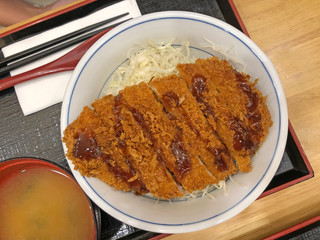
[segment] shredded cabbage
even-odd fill
[[[116,95],[119,91],[127,86],[135,85],[143,81],[148,83],[153,78],[163,77],[177,72],[176,65],[180,63],[193,63],[197,58],[190,56],[189,42],[188,44],[187,40],[183,46],[173,46],[174,39],[168,43],[162,43],[158,44],[154,42],[149,41],[147,46],[141,46],[143,48],[133,53],[133,49],[130,50],[128,60],[121,66],[117,69],[109,81],[104,94],[111,94]]]

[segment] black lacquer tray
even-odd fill
[[[57,104],[41,111],[28,116],[24,116],[20,108],[14,89],[10,88],[0,93],[0,161],[10,158],[23,157],[33,157],[49,159],[64,167],[68,167],[61,144],[60,127],[60,114],[61,104]],[[137,0],[137,2],[142,14],[160,11],[173,10],[193,11],[215,17],[232,25],[247,34],[247,32],[239,16],[232,0],[177,0],[173,1],[169,0]],[[289,121],[289,128],[287,144],[283,158],[276,174],[267,188],[260,198],[307,179],[313,177],[313,172],[309,163]],[[16,41],[65,23],[87,15],[105,6],[112,1],[98,0],[96,1],[88,0],[88,3],[79,5],[78,7],[56,14],[38,23],[21,27],[0,38],[0,48]],[[159,239],[167,235],[145,231],[135,228],[125,224],[117,220],[101,210],[101,239],[151,239],[149,238]],[[0,50],[0,59],[2,54]]]

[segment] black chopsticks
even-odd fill
[[[84,34],[84,33],[92,30],[111,22],[121,18],[128,15],[128,12],[117,16],[103,21],[89,26],[71,33],[67,34],[63,36],[49,41],[32,48],[26,50],[10,56],[1,60],[0,61],[0,67],[6,64],[17,60],[22,59],[23,60],[18,61],[4,67],[0,68],[0,75],[6,74],[12,70],[15,69],[56,52],[83,41],[87,39],[108,28],[112,28],[124,22],[124,21],[117,23],[107,27],[103,28]],[[32,56],[25,57],[29,55]],[[130,19],[124,20],[126,21]],[[47,50],[43,50],[47,48]]]

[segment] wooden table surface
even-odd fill
[[[290,227],[320,214],[320,82],[320,0],[315,0],[233,0],[251,38],[262,49],[275,65],[281,80],[287,98],[289,118],[314,171],[314,177],[256,201],[241,213],[235,217],[217,226],[201,231],[184,234],[177,234],[169,236],[166,240],[219,239],[260,239]]]
[[[314,177],[306,181],[302,182],[256,201],[241,213],[235,217],[217,226],[201,231],[185,234],[170,235],[166,240],[219,239],[261,239],[311,218],[320,214],[320,88],[320,0],[315,0],[233,0],[251,38],[266,54],[270,58],[277,70],[285,92],[288,106],[289,118],[314,171]]]

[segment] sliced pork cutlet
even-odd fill
[[[214,76],[214,80],[220,87],[218,89],[224,93],[219,95],[224,97],[221,101],[226,101],[228,106],[235,112],[237,112],[239,117],[245,129],[249,135],[251,142],[248,142],[240,147],[250,152],[250,154],[254,154],[257,149],[265,139],[269,132],[269,128],[272,124],[271,116],[266,103],[266,99],[259,90],[255,87],[258,81],[252,82],[250,80],[250,76],[246,74],[241,73],[234,69],[232,67],[227,61],[221,61],[217,58],[209,58],[208,60],[200,59],[196,62],[210,74]],[[220,74],[216,71],[220,71],[224,77],[219,78],[215,77]],[[218,66],[220,66],[220,70],[218,70]],[[235,94],[239,97],[234,97]],[[227,79],[228,84],[225,83]],[[216,69],[214,72],[213,69]]]
[[[216,62],[216,66],[212,66],[208,69],[202,61],[196,61],[196,64],[181,64],[177,66],[179,73],[186,81],[191,92],[199,104],[202,111],[207,118],[208,122],[213,126],[218,134],[220,139],[226,146],[235,160],[240,171],[247,172],[251,170],[251,153],[249,150],[251,147],[251,140],[246,128],[244,121],[246,112],[244,107],[237,110],[233,109],[228,103],[237,101],[241,103],[242,94],[239,94],[239,91],[233,91],[238,86],[232,79],[233,69],[226,64],[226,62]],[[227,91],[228,88],[231,92]]]
[[[191,192],[204,189],[207,185],[216,183],[216,179],[212,175],[202,163],[194,152],[191,146],[186,143],[184,139],[183,129],[179,128],[179,126],[174,126],[164,111],[162,104],[156,100],[152,90],[148,87],[146,83],[141,83],[137,85],[125,88],[122,92],[123,101],[125,102],[126,107],[133,117],[148,140],[155,150],[159,162],[167,167],[174,175],[176,179],[186,191]]]
[[[89,107],[84,107],[82,112],[75,121],[74,121],[64,130],[63,142],[65,143],[68,150],[66,156],[72,161],[75,166],[75,170],[78,170],[83,176],[96,177],[118,190],[129,191],[133,191],[140,194],[146,193],[146,189],[142,183],[136,179],[136,175],[133,169],[128,165],[123,157],[119,152],[117,147],[113,145],[112,141],[110,139],[108,126],[104,125],[98,115]]]
[[[186,138],[188,143],[206,166],[210,172],[214,175],[217,180],[218,181],[224,180],[230,175],[234,174],[237,170],[235,165],[228,151],[221,141],[218,139],[214,130],[208,123],[199,107],[199,105],[189,90],[185,81],[176,75],[171,75],[169,76],[152,80],[149,84],[163,104],[171,119],[176,121],[176,124],[188,135]]]
[[[163,199],[167,199],[179,197],[182,197],[184,194],[175,181],[172,176],[167,170],[163,163],[159,162],[157,159],[157,155],[149,139],[144,134],[140,126],[136,121],[131,111],[126,108],[123,103],[122,93],[115,97],[109,96],[105,98],[97,100],[93,105],[96,112],[105,120],[111,119],[114,123],[113,129],[108,130],[113,131],[113,135],[117,138],[117,143],[123,154],[127,160],[139,175],[139,177],[153,196]]]

